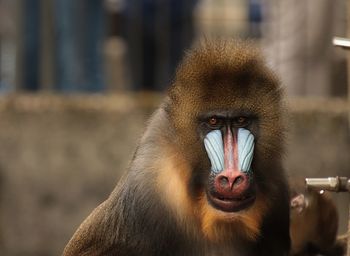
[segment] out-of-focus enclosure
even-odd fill
[[[269,63],[280,77],[287,96],[289,137],[285,162],[289,176],[297,179],[337,175],[350,176],[349,92],[347,59],[350,52],[332,45],[333,36],[350,36],[350,6],[347,0],[311,0],[305,1],[281,0],[88,0],[0,0],[0,255],[59,255],[77,227],[92,210],[108,196],[127,167],[147,119],[160,102],[163,92],[172,79],[179,60],[190,46],[205,38],[248,38],[262,46]],[[348,194],[334,195],[341,216],[340,233],[347,231]]]

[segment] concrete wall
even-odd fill
[[[160,97],[156,95],[124,95],[114,96],[56,97],[48,95],[32,96],[28,95],[0,98],[0,255],[24,255],[28,256],[59,255],[76,228],[91,211],[109,195],[121,175],[126,169],[147,120],[154,108],[158,105]],[[347,125],[345,101],[302,101],[294,100],[289,103],[291,109],[288,119],[290,134],[288,141],[288,153],[286,157],[286,166],[292,177],[335,175],[350,175],[350,140]],[[335,195],[342,217],[342,230],[345,230],[346,223],[348,195]]]

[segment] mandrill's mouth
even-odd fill
[[[220,193],[211,192],[213,193],[208,192],[207,194],[208,202],[215,208],[222,211],[227,212],[237,212],[246,209],[252,205],[255,201],[255,193],[251,192],[233,196],[225,196],[218,194]]]

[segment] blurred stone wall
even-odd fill
[[[160,101],[160,95],[143,94],[135,95],[123,95],[116,96],[78,96],[64,97],[45,95],[33,95],[5,97],[0,98],[0,255],[8,256],[21,255],[31,256],[60,255],[65,245],[83,219],[100,203],[107,197],[128,165],[147,120]],[[339,100],[293,100],[288,103],[290,110],[287,120],[289,124],[288,151],[286,155],[286,166],[291,176],[301,179],[306,176],[350,175],[350,137],[347,125],[346,102]],[[345,231],[347,223],[348,195],[338,193],[335,197],[342,217],[340,230]]]

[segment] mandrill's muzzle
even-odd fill
[[[207,134],[204,140],[205,147],[211,163],[211,176],[214,179],[208,192],[208,198],[214,207],[224,211],[229,211],[229,212],[242,210],[252,204],[255,198],[255,194],[252,183],[252,174],[251,165],[253,157],[254,147],[254,137],[248,129],[240,128],[231,130],[230,126],[227,126],[223,136],[221,130],[214,130]]]

